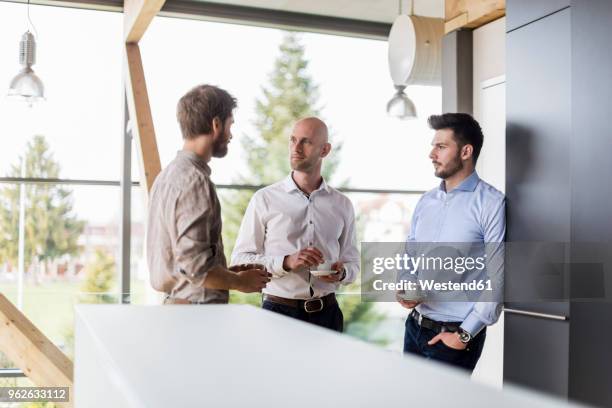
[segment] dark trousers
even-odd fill
[[[302,308],[297,308],[272,302],[265,300],[262,305],[262,308],[268,310],[303,321],[307,322],[336,331],[341,332],[343,331],[343,314],[337,303],[326,305],[321,311],[309,313]]]
[[[480,357],[484,345],[486,334],[486,327],[471,340],[466,349],[462,350],[453,349],[445,345],[441,340],[431,346],[426,343],[438,334],[435,331],[419,326],[415,318],[410,315],[406,321],[405,325],[404,348],[404,353],[412,353],[423,357],[429,359],[440,361],[466,370],[471,373],[475,367]]]

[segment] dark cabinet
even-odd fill
[[[518,383],[528,387],[566,397],[568,393],[569,339],[569,322],[556,320],[506,313],[504,322],[505,328],[504,342],[505,346],[504,357],[504,380],[513,383]]]
[[[572,240],[573,244],[572,269],[572,290],[587,299],[572,301],[570,308],[572,315],[570,330],[570,358],[569,397],[595,405],[612,407],[612,348],[609,344],[612,337],[612,241],[612,161],[609,156],[612,151],[612,49],[609,42],[612,37],[612,2],[608,0],[572,0],[572,114],[573,132],[571,148],[572,152]]]
[[[571,191],[570,150],[572,133],[571,112],[571,49],[570,8],[559,12],[507,34],[507,118],[506,153],[507,239],[510,243],[506,263],[506,292],[507,306],[546,313],[566,315],[570,312],[568,303],[562,301],[567,291],[566,250],[571,237]]]
[[[510,246],[520,241],[525,248],[506,251],[506,308],[516,309],[506,312],[504,340],[504,380],[598,406],[612,406],[612,348],[608,345],[612,334],[612,163],[609,156],[612,149],[612,49],[609,44],[612,33],[612,0],[507,0],[507,121],[506,150],[507,238]]]

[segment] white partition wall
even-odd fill
[[[474,117],[480,122],[484,135],[484,144],[477,165],[477,171],[481,177],[501,191],[505,193],[505,147],[506,139],[505,130],[506,126],[505,95],[505,36],[506,18],[501,18],[473,31],[473,85]],[[474,372],[473,377],[478,382],[501,388],[503,383],[503,351],[504,313],[495,325],[488,328],[487,337],[481,358]]]

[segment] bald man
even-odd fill
[[[292,171],[285,179],[260,190],[254,194],[245,213],[232,256],[233,264],[264,264],[273,277],[263,292],[263,308],[307,322],[341,332],[343,328],[343,316],[335,297],[335,292],[341,284],[345,285],[354,281],[359,271],[359,254],[356,246],[354,210],[350,201],[345,195],[327,185],[321,174],[322,161],[329,155],[332,148],[328,140],[328,130],[326,124],[318,118],[311,117],[297,121],[289,138],[289,157]]]

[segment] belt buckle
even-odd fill
[[[413,314],[418,325],[419,326],[421,326],[423,318],[423,315],[419,313],[415,310],[413,308]]]
[[[316,298],[318,299],[313,299],[305,300],[304,303],[304,309],[307,313],[311,313],[318,312],[322,310],[324,306],[323,300],[320,298]],[[310,309],[308,305],[312,302],[316,302],[320,303],[318,309]]]

